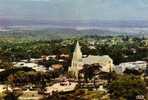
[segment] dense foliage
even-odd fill
[[[33,84],[40,85],[45,85],[49,82],[50,84],[50,79],[58,77],[61,73],[64,74],[67,72],[69,65],[70,67],[72,55],[75,45],[77,39],[80,43],[83,55],[108,55],[113,59],[114,63],[114,64],[118,64],[122,62],[127,62],[141,60],[148,60],[148,47],[147,43],[143,42],[143,41],[148,39],[142,38],[131,37],[125,36],[120,36],[114,37],[110,36],[106,37],[92,36],[87,36],[85,37],[69,39],[49,40],[18,40],[13,37],[1,38],[0,41],[0,69],[5,69],[5,71],[0,72],[0,82],[8,82],[9,84],[18,85],[26,85],[30,83]],[[100,77],[100,78],[109,80],[108,81],[109,86],[108,88],[110,93],[113,100],[119,100],[120,98],[124,98],[130,100],[135,100],[136,95],[145,95],[146,91],[145,88],[146,86],[143,80],[134,76],[127,76],[129,75],[121,76],[117,76],[117,74],[113,73],[108,73],[104,74],[104,72]],[[52,59],[44,61],[39,61],[38,64],[47,67],[47,68],[53,64],[57,64],[61,58],[60,55],[63,54],[69,54],[70,57],[66,58],[64,58],[64,62],[62,62],[64,68],[62,71],[56,70],[52,72],[44,73],[40,73],[33,70],[29,68],[15,68],[14,69],[12,61],[13,62],[19,61],[23,59],[28,59],[28,61],[32,58],[40,58],[41,56],[56,55],[56,59]],[[97,66],[93,65],[85,65],[85,68],[81,71],[83,72],[86,83],[88,79],[93,79],[93,77],[98,73],[94,73],[100,71],[100,67],[98,64]],[[57,98],[54,100],[61,98],[66,100],[76,97],[76,99],[80,99],[80,96],[90,95],[89,93],[85,93],[81,91],[79,91],[69,95],[61,95],[57,93],[55,93],[55,95],[47,97],[49,99]],[[141,75],[142,71],[125,70],[125,74]],[[95,93],[90,93],[97,98],[99,98],[97,92]],[[13,95],[14,94],[10,94],[10,96]],[[91,98],[93,97],[89,97],[87,98]]]
[[[59,55],[64,53],[65,54],[70,54],[71,57],[75,46],[75,41],[77,40],[79,41],[82,48],[81,48],[84,55],[109,55],[113,60],[115,64],[120,64],[118,63],[124,62],[140,60],[145,60],[148,55],[148,46],[143,43],[143,39],[142,38],[126,37],[120,36],[122,37],[99,37],[95,36],[97,37],[86,37],[74,39],[54,40],[47,41],[49,40],[43,41],[42,40],[36,41],[14,41],[8,41],[0,40],[1,44],[0,45],[0,55],[4,55],[8,57],[6,58],[11,61],[17,61],[22,59],[37,58],[42,56],[43,55],[52,55],[54,54],[58,56]],[[93,49],[89,47],[93,46]],[[92,45],[91,42],[94,42]]]
[[[127,100],[136,100],[136,96],[141,95],[143,96],[146,95],[146,85],[143,80],[142,80],[139,78],[137,78],[133,76],[127,76],[123,75],[125,76],[120,76],[115,80],[110,83],[109,87],[109,91],[111,94],[111,98],[112,96],[113,100],[120,100],[118,99],[123,98]]]

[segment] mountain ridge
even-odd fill
[[[110,27],[127,28],[127,27],[134,28],[147,28],[148,26],[148,21],[146,20],[119,20],[121,21],[113,20],[101,20],[103,21],[95,20],[65,20],[61,21],[55,20],[31,20],[25,19],[27,20],[23,19],[14,19],[0,18],[0,27],[5,27],[5,28],[9,27],[20,26],[37,26],[35,25],[39,26],[44,27],[42,26],[55,27],[68,27],[66,28],[71,27],[71,28],[78,27]]]

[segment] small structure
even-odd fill
[[[138,61],[134,62],[130,62],[122,63],[115,67],[115,71],[118,73],[122,73],[127,69],[131,69],[138,70],[143,69],[141,70],[146,70],[147,64],[147,62],[143,61]]]
[[[43,96],[39,94],[38,95],[38,91],[33,91],[28,90],[24,91],[22,95],[17,99],[20,100],[42,100],[43,98]]]
[[[103,88],[103,84],[102,86],[101,84],[97,90],[98,91],[107,93],[107,90]]]
[[[26,67],[31,68],[37,71],[42,72],[46,72],[48,70],[43,66],[39,65],[35,63],[28,63],[22,62],[18,62],[13,66],[18,67]]]
[[[12,88],[11,90],[10,86],[4,85],[5,84],[0,84],[0,94],[6,92],[4,91],[8,91],[12,92]]]
[[[64,62],[64,60],[62,59],[57,60],[60,62]]]
[[[30,62],[35,63],[42,60],[42,58],[30,58],[29,62],[28,59],[21,60],[21,62],[26,62],[24,63]]]
[[[62,68],[64,66],[61,64],[54,64],[51,66],[54,70],[58,70]]]
[[[65,58],[69,58],[69,54],[61,54],[60,57]]]
[[[90,46],[87,48],[92,49],[96,49],[96,47],[94,46]]]
[[[48,57],[47,55],[47,60],[52,59],[56,59],[56,55],[49,55]]]
[[[0,73],[1,72],[5,71],[5,69],[0,69]]]
[[[66,81],[65,82],[57,83],[53,84],[52,86],[46,87],[46,92],[45,93],[53,94],[51,93],[53,92],[57,92],[55,91],[60,92],[67,92],[74,91],[78,83]]]

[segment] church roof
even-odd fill
[[[90,55],[86,58],[83,58],[83,63],[86,64],[92,64],[102,62],[102,63],[112,61],[112,60],[108,55],[100,56],[96,56]]]

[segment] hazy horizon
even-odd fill
[[[148,20],[148,15],[147,11],[148,7],[148,1],[146,0],[99,0],[0,0],[0,18],[3,19],[3,18],[10,19],[29,20],[54,20],[58,21],[69,20],[116,20],[114,21],[121,20]]]

